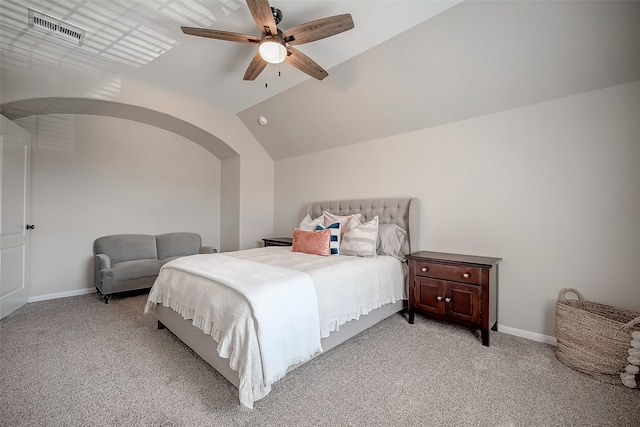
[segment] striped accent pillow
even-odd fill
[[[376,250],[378,235],[378,229],[379,219],[377,214],[372,220],[364,223],[355,218],[350,219],[349,228],[343,235],[340,250],[340,254],[345,255],[368,257],[374,257],[377,255]]]
[[[331,255],[336,255],[340,254],[340,221],[325,226],[318,224],[315,230],[323,230],[327,229],[331,231],[330,245],[331,251]]]

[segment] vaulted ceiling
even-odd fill
[[[325,82],[308,81],[242,111],[239,116],[273,157],[279,159],[308,154],[316,151],[409,132],[633,81],[640,80],[640,2],[592,1],[465,1],[413,28],[333,68],[333,78]],[[267,117],[269,124],[261,127],[255,119],[260,116]]]
[[[254,82],[242,81],[242,76],[257,47],[252,45],[188,36],[179,31],[182,25],[253,34],[258,31],[244,0],[2,0],[0,7],[0,76],[4,80],[29,75],[30,88],[12,90],[10,100],[2,96],[1,103],[26,98],[49,85],[68,86],[69,97],[108,100],[127,90],[126,81],[140,81],[237,115],[274,160],[278,160],[446,123],[640,79],[640,2],[594,1],[359,1],[270,1],[284,13],[281,29],[328,16],[351,12],[356,27],[351,31],[297,47],[330,72],[328,78],[317,82],[288,64],[270,65]],[[87,31],[81,47],[28,26],[28,7]],[[257,123],[260,116],[267,118],[267,125]]]

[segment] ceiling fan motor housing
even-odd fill
[[[275,22],[276,25],[278,25],[281,21],[283,17],[283,16],[282,12],[278,9],[274,7],[271,7],[272,12]]]

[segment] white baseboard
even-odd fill
[[[544,343],[549,344],[555,346],[557,345],[557,341],[555,337],[528,331],[510,327],[498,324],[498,331],[504,333],[516,336],[521,337],[535,341]]]
[[[95,288],[87,288],[83,289],[80,289],[62,292],[29,297],[27,301],[28,303],[67,297],[83,295],[97,292]]]

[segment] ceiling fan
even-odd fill
[[[247,0],[247,5],[261,33],[260,36],[203,28],[188,27],[182,26],[182,30],[185,34],[234,42],[259,44],[259,48],[249,65],[244,76],[243,80],[254,80],[264,69],[268,63],[279,63],[284,61],[314,78],[321,80],[328,76],[328,72],[302,52],[294,48],[293,46],[311,42],[332,36],[354,28],[354,24],[350,14],[344,14],[323,18],[298,25],[283,32],[276,27],[282,19],[282,13],[279,9],[271,7],[268,0]]]

